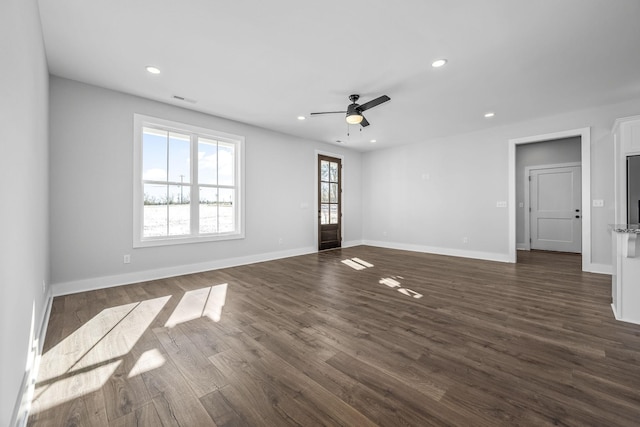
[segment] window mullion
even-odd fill
[[[191,235],[195,236],[199,235],[199,201],[200,199],[198,183],[198,178],[199,174],[198,169],[198,136],[192,133],[191,138],[191,179],[190,183],[191,195],[190,216],[191,222]]]
[[[170,209],[169,198],[170,194],[168,180],[169,182],[169,178],[170,150],[169,148],[170,144],[170,135],[167,130],[166,137],[166,175],[167,173],[166,180],[166,219],[167,223],[166,230],[166,236],[170,235],[169,230],[170,232]]]
[[[220,158],[219,141],[216,140],[216,232],[220,234],[220,189],[219,180]]]

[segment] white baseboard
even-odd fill
[[[520,250],[529,251],[530,249],[529,245],[528,245],[524,243],[516,243],[516,250]]]
[[[371,246],[375,246],[384,248],[404,250],[442,255],[485,260],[503,262],[509,263],[510,261],[508,254],[464,250],[448,248],[437,247],[382,241],[363,240],[362,244]]]
[[[174,266],[150,270],[146,270],[117,275],[99,277],[74,281],[56,283],[52,285],[54,296],[58,296],[112,287],[188,274],[255,263],[268,261],[318,252],[316,247],[304,247],[295,249],[231,258],[217,260],[200,263]]]
[[[636,324],[640,325],[640,320],[629,319],[621,318],[617,316],[617,312],[615,307],[613,303],[612,302],[611,306],[614,316],[616,320],[621,321],[628,323]]]
[[[342,247],[345,248],[353,247],[363,245],[363,241],[361,240],[353,240],[351,241],[343,241],[342,243]]]
[[[602,264],[592,263],[588,263],[585,268],[584,271],[594,273],[604,274],[611,275],[613,274],[613,270],[612,265]]]
[[[30,348],[35,350],[30,354],[31,360],[31,369],[25,373],[14,409],[11,426],[20,427],[26,427],[30,411],[39,369],[42,352],[52,307],[53,297],[51,285],[47,289],[45,309],[39,322],[37,331],[33,337],[38,339],[36,343],[30,343]]]

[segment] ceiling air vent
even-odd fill
[[[191,99],[176,95],[174,95],[173,98],[177,100],[188,102],[194,104],[198,101]]]

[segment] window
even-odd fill
[[[194,242],[243,238],[243,204],[242,181],[244,138],[211,130],[136,114],[134,120],[134,247],[152,246]]]

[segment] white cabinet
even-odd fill
[[[640,237],[636,230],[623,229],[615,227],[613,232],[614,250],[615,257],[613,261],[612,290],[612,308],[616,319],[629,322],[640,324]]]
[[[613,249],[612,306],[616,319],[640,324],[640,239],[638,225],[627,224],[627,156],[640,155],[640,116],[617,119],[614,126],[615,162],[615,224],[612,229]]]

